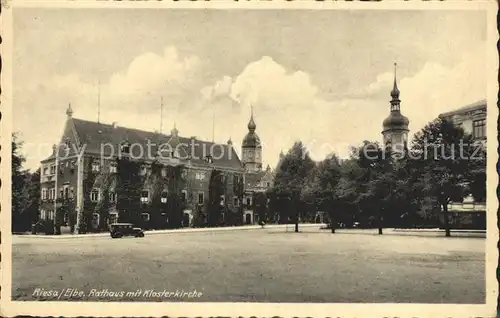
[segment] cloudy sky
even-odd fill
[[[412,135],[440,113],[486,98],[485,58],[486,40],[486,16],[484,12],[460,11],[367,11],[246,10],[88,9],[51,9],[15,8],[14,13],[14,110],[13,128],[24,142],[28,168],[36,168],[39,161],[49,154],[51,145],[58,142],[65,122],[65,111],[70,101],[76,118],[97,120],[98,86],[101,93],[101,122],[153,131],[160,129],[160,99],[164,99],[163,131],[169,131],[176,122],[180,135],[212,140],[212,117],[215,110],[215,141],[225,142],[231,137],[238,150],[246,131],[252,104],[259,135],[262,141],[264,164],[275,165],[281,148],[285,151],[298,139],[308,145],[314,159],[320,159],[332,151],[346,157],[350,145],[366,139],[380,141],[382,120],[388,115],[394,62],[398,62],[398,79],[402,103],[402,113],[409,118]]]

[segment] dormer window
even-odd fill
[[[121,153],[125,154],[129,154],[130,152],[130,144],[127,142],[125,142],[121,144]]]
[[[69,137],[67,139],[66,137],[64,142],[66,147],[69,148],[70,148],[71,144],[71,141]]]

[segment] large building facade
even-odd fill
[[[174,127],[169,135],[133,129],[74,118],[71,104],[67,110],[67,119],[59,146],[54,146],[52,155],[41,162],[41,195],[40,220],[70,226],[76,232],[106,229],[109,223],[120,221],[130,221],[130,213],[134,214],[145,228],[166,227],[173,222],[169,210],[177,197],[176,208],[182,210],[182,226],[202,226],[207,223],[208,206],[216,200],[220,203],[222,210],[220,224],[237,224],[243,221],[244,168],[236,152],[232,147],[232,143],[220,144],[200,140],[195,137],[181,137],[178,130]],[[137,211],[124,211],[120,207],[121,200],[129,200],[123,196],[124,188],[132,187],[138,201]],[[222,188],[214,199],[209,186],[215,176]],[[137,176],[124,176],[125,159],[129,167],[137,167]]]

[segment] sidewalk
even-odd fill
[[[220,227],[206,228],[187,228],[175,229],[153,230],[148,230],[144,232],[146,236],[158,234],[170,234],[202,232],[230,231],[247,230],[254,230],[263,228],[259,225],[245,225],[243,226]],[[47,235],[41,234],[31,235],[33,234],[24,235],[20,235],[12,234],[15,236],[26,238],[58,239],[83,238],[101,237],[110,236],[109,232],[104,232],[100,233],[78,234]],[[264,229],[285,228],[292,225],[289,224],[268,224],[270,225],[265,225]],[[316,227],[318,228],[325,225],[323,224],[319,224],[307,223],[305,224],[299,224],[300,227]]]
[[[429,232],[445,232],[445,229],[436,228],[420,229],[415,228],[415,229],[410,228],[408,229],[403,229],[395,228],[390,230],[397,232],[414,232],[418,233]],[[451,234],[452,233],[486,233],[486,230],[466,229],[450,229]]]

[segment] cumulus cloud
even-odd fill
[[[162,54],[146,53],[134,59],[127,68],[101,80],[101,121],[109,123],[117,120],[119,125],[149,130],[159,130],[160,97],[164,96],[163,132],[170,130],[175,121],[181,135],[226,142],[230,137],[238,150],[245,135],[252,105],[259,135],[263,145],[263,160],[272,166],[276,164],[280,150],[286,151],[297,140],[303,141],[308,147],[313,158],[319,161],[332,152],[347,157],[350,145],[359,143],[365,139],[380,141],[382,120],[389,114],[389,95],[393,82],[393,72],[380,73],[371,83],[359,86],[359,94],[335,100],[326,100],[312,80],[313,75],[301,70],[291,70],[276,62],[273,58],[266,56],[247,64],[240,73],[232,77],[221,74],[219,79],[211,82],[204,77],[202,59],[194,55],[180,54],[174,47],[166,47]],[[452,67],[430,62],[426,64],[416,73],[398,79],[402,102],[402,113],[410,119],[411,135],[440,113],[485,98],[486,90],[484,47],[476,47],[463,54],[462,60]],[[95,120],[97,99],[97,82],[90,83],[74,74],[55,76],[49,86],[58,87],[57,95],[45,97],[53,103],[66,106],[68,101],[72,102],[76,117]],[[31,118],[32,123],[38,127],[47,127],[39,141],[51,139],[57,142],[62,130],[62,124],[48,126]],[[38,108],[53,115],[54,122],[64,123],[64,109],[57,110],[48,106]],[[34,163],[42,158],[35,158]]]
[[[366,139],[377,141],[381,140],[382,120],[389,115],[390,92],[393,85],[394,75],[391,71],[380,74],[372,82],[365,86],[360,86],[360,94],[334,101],[323,99],[318,93],[319,89],[311,81],[311,75],[301,71],[291,72],[268,56],[249,63],[233,81],[230,89],[225,88],[224,93],[229,92],[230,97],[242,104],[243,111],[236,113],[232,110],[220,115],[230,120],[229,126],[235,133],[232,137],[242,138],[246,132],[245,128],[249,117],[249,106],[253,105],[257,127],[257,131],[264,145],[263,159],[268,162],[275,165],[280,150],[289,148],[297,139],[303,141],[308,147],[313,158],[319,160],[331,152],[335,152],[342,156],[348,155],[350,145],[355,145]],[[401,91],[402,113],[410,119],[410,137],[427,123],[441,113],[485,98],[486,88],[484,50],[481,46],[463,54],[459,63],[450,67],[431,62],[426,64],[415,74],[398,79],[398,85]],[[229,83],[227,76],[225,83]]]
[[[142,96],[148,94],[161,94],[171,86],[188,85],[192,82],[200,64],[200,59],[196,56],[185,56],[181,57],[175,47],[166,47],[161,55],[149,52],[137,57],[132,61],[127,69],[112,76],[109,81],[109,94],[117,98],[130,98],[136,96]]]

